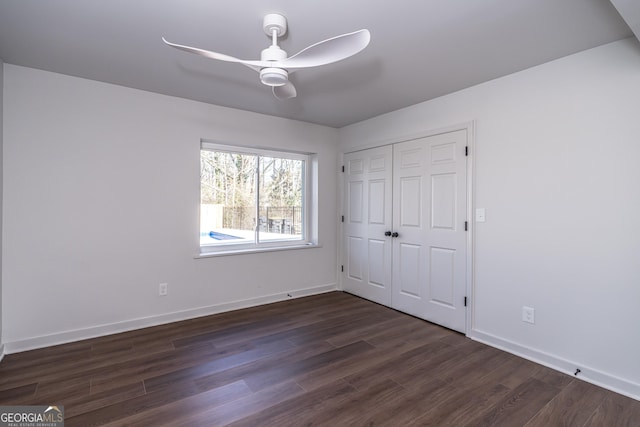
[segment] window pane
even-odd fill
[[[307,243],[306,211],[305,200],[307,155],[241,147],[234,147],[203,142],[201,152],[201,195],[200,240],[201,252],[221,252],[260,248],[282,247]]]
[[[255,242],[256,196],[256,167],[257,159],[255,155],[204,150],[201,150],[201,204],[200,227],[200,245],[224,245]]]
[[[304,210],[303,200],[304,178],[304,161],[277,157],[261,157],[259,161],[259,174],[260,178],[259,197],[259,242],[290,240],[304,240],[303,216]]]

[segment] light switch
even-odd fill
[[[478,208],[476,209],[475,220],[477,222],[485,222],[486,218],[486,215],[485,208]]]

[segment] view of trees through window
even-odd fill
[[[203,149],[201,155],[201,244],[221,244],[254,242],[258,241],[301,240],[303,232],[304,160],[285,157],[270,156]]]

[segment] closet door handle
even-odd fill
[[[391,236],[392,234],[392,232],[390,231],[385,231],[384,235],[387,236]]]
[[[398,232],[393,232],[392,235],[392,237],[397,238],[395,237],[399,237],[399,236]]]

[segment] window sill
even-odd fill
[[[271,247],[230,250],[224,250],[213,252],[207,252],[198,254],[194,256],[194,259],[199,259],[215,257],[245,254],[285,251],[302,249],[321,248],[320,244],[309,243],[305,244],[284,246]]]

